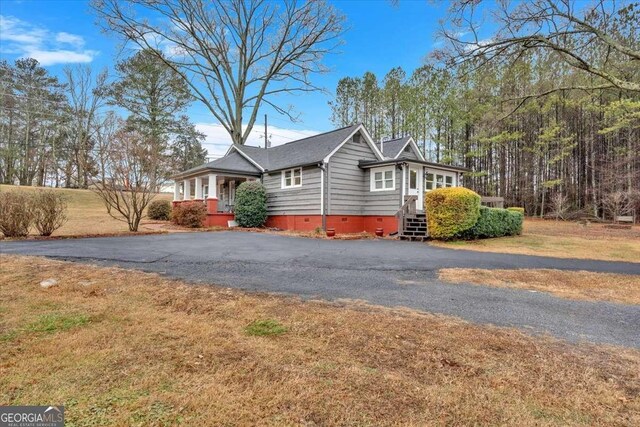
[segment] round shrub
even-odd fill
[[[235,201],[235,208],[234,210],[236,222],[242,227],[258,227],[264,224],[267,218],[267,197],[266,192],[262,184],[257,181],[248,181],[240,184],[236,190]]]
[[[150,203],[148,207],[147,214],[150,219],[157,220],[163,220],[165,221],[170,219],[172,210],[171,203],[167,200],[155,200]]]
[[[28,236],[30,227],[33,223],[35,213],[33,207],[32,195],[26,192],[12,191],[0,192],[0,231],[7,237],[23,237]]]
[[[480,196],[476,193],[468,189],[461,187],[452,187],[448,188],[441,188],[425,193],[425,201],[429,233],[432,238],[444,240],[453,238],[474,226],[479,217],[480,203]]]
[[[475,225],[471,228],[461,233],[458,237],[464,239],[474,239],[489,238],[507,236],[511,236],[521,234],[524,217],[522,213],[505,209],[497,208],[483,207],[480,208],[480,215]]]
[[[56,230],[67,222],[67,218],[66,214],[67,206],[65,198],[62,194],[54,190],[37,190],[32,194],[33,214],[33,220],[35,228],[41,236],[50,236]]]
[[[182,202],[174,207],[171,216],[174,223],[181,226],[192,228],[198,228],[202,227],[207,215],[207,209],[203,202]]]

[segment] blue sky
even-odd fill
[[[301,115],[301,122],[293,123],[271,110],[264,110],[269,116],[271,139],[276,144],[286,142],[310,134],[331,129],[329,102],[339,79],[346,76],[359,76],[368,71],[373,71],[380,80],[389,69],[401,65],[408,73],[423,64],[426,54],[433,49],[439,20],[444,17],[448,3],[440,2],[401,0],[396,7],[385,1],[334,1],[334,5],[346,16],[348,30],[344,36],[345,43],[338,53],[325,58],[325,64],[331,68],[330,73],[313,77],[313,82],[327,89],[329,94],[318,93],[287,97],[284,102],[292,105]],[[56,1],[52,0],[0,0],[0,58],[12,61],[18,57],[35,56],[54,74],[60,74],[65,66],[81,63],[91,64],[94,69],[111,68],[116,61],[128,55],[131,51],[122,51],[116,38],[103,33],[94,23],[87,1],[79,0]],[[195,103],[189,110],[189,116],[207,136],[206,147],[213,156],[223,152],[228,143],[228,138],[206,109]],[[253,133],[249,144],[258,144],[263,127],[261,123]]]

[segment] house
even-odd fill
[[[361,123],[273,147],[265,148],[242,145],[232,145],[223,157],[203,165],[185,171],[175,176],[174,203],[180,203],[186,200],[201,200],[208,206],[207,226],[227,226],[233,215],[235,189],[243,181],[260,180],[266,188],[268,213],[267,226],[290,230],[310,231],[319,228],[334,227],[337,233],[374,232],[376,228],[383,228],[385,234],[396,232],[399,226],[395,216],[407,196],[416,196],[416,210],[422,211],[424,203],[424,192],[435,188],[462,186],[462,173],[468,169],[425,161],[421,152],[411,137],[405,137],[376,144]]]

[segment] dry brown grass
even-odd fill
[[[36,258],[3,256],[0,260],[0,314],[0,401],[4,404],[65,403],[67,419],[74,425],[320,425],[640,425],[640,351],[599,346],[573,346],[548,338],[532,337],[514,330],[476,326],[447,317],[354,305],[340,306],[277,296],[249,294],[221,288],[188,285],[153,275],[113,268],[101,268]],[[287,329],[278,336],[250,336],[244,329],[253,322],[270,318]],[[59,286],[43,290],[38,282],[51,277],[59,279]]]
[[[640,262],[640,227],[635,226],[630,230],[607,229],[603,224],[590,224],[586,226],[573,222],[554,221],[526,218],[524,224],[523,234],[519,236],[471,241],[433,242],[434,245],[453,249],[463,249],[490,252],[508,253],[566,258],[595,259],[611,261]]]
[[[69,236],[125,234],[129,233],[127,223],[115,219],[108,214],[105,206],[99,196],[90,190],[53,188],[52,190],[64,194],[68,207],[67,214],[68,220],[62,227],[53,233],[53,237]],[[0,191],[35,191],[37,187],[0,185]],[[150,232],[157,231],[156,221],[143,220],[139,232]],[[172,200],[172,195],[160,192],[155,198],[161,199]]]
[[[570,299],[598,301],[606,301],[627,304],[640,304],[640,275],[631,275],[589,272],[585,271],[565,271],[549,269],[530,269],[496,270],[459,268],[439,269],[439,278],[450,283],[466,283],[508,288],[526,289],[552,293],[557,296]]]

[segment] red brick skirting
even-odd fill
[[[392,215],[381,216],[369,215],[326,215],[326,224],[327,228],[334,228],[337,234],[346,234],[366,232],[374,235],[377,228],[382,228],[384,236],[397,231],[397,219]],[[284,230],[301,231],[313,231],[318,228],[322,228],[322,215],[274,215],[268,217],[265,226]],[[218,199],[206,199],[208,211],[204,226],[211,227],[215,226],[228,228],[228,221],[234,220],[234,214],[216,212]],[[174,206],[183,201],[173,201]]]

